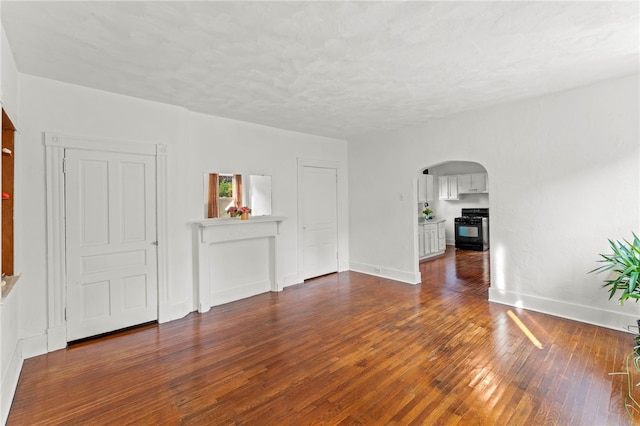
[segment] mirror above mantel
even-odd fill
[[[232,206],[238,207],[245,206],[251,207],[251,216],[267,216],[272,215],[271,176],[265,175],[247,175],[228,173],[204,173],[204,202],[205,218],[222,218],[227,217],[227,209]]]

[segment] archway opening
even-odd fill
[[[426,167],[419,171],[417,178],[418,182],[417,213],[418,264],[422,282],[432,285],[441,285],[451,290],[481,294],[487,298],[490,284],[490,251],[489,178],[486,168],[477,162],[463,161],[449,161]],[[430,278],[433,273],[433,268],[447,268],[444,282],[431,282]]]

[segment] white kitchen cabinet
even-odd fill
[[[424,226],[425,230],[424,229],[425,235],[425,253],[428,247],[429,254],[437,253],[438,249],[438,237],[437,224],[430,224]]]
[[[440,252],[444,252],[446,248],[446,240],[445,225],[445,221],[442,221],[438,223],[438,251]]]
[[[419,256],[421,260],[444,253],[446,248],[445,231],[445,220],[423,222],[419,227]]]
[[[450,175],[448,176],[439,176],[439,200],[459,200],[458,183],[458,175]]]
[[[484,193],[488,192],[487,181],[487,173],[474,173],[470,174],[458,175],[458,194],[479,193]]]
[[[421,203],[429,202],[433,201],[433,175],[427,175],[423,174],[418,176],[418,202]]]

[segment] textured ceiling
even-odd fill
[[[119,2],[23,2],[1,1],[2,20],[20,72],[181,106],[189,110],[314,134],[347,139],[353,135],[417,124],[434,117],[592,83],[603,79],[635,73],[639,68],[639,2],[243,2],[147,2],[141,1]]]

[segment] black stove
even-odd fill
[[[455,247],[459,249],[482,251],[489,249],[489,208],[463,208],[461,211],[461,217],[454,218],[455,232]]]

